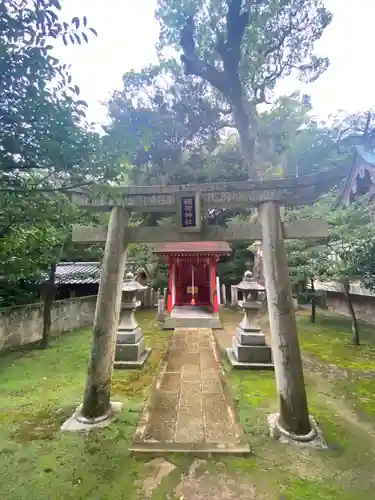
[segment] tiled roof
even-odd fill
[[[344,293],[344,289],[342,284],[338,282],[334,281],[322,282],[317,281],[314,286],[317,291],[335,292],[340,293]],[[375,296],[374,292],[370,291],[371,290],[366,289],[360,281],[351,281],[350,284],[350,291],[351,295],[358,295],[371,297]],[[310,288],[310,286],[307,287]]]
[[[232,252],[231,248],[227,242],[221,241],[222,242],[217,241],[215,242],[185,242],[165,243],[156,245],[153,250],[153,253],[160,254],[189,254],[193,253],[204,254],[227,254]]]
[[[95,284],[100,282],[101,264],[100,262],[61,262],[56,267],[56,279],[55,281],[57,285],[66,284]],[[146,271],[138,267],[140,266],[133,262],[127,262],[125,273],[131,272],[136,275],[140,271]]]

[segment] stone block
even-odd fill
[[[254,329],[253,331],[245,331],[240,328],[237,329],[236,339],[240,345],[251,346],[262,346],[266,345],[265,338],[264,334],[258,329]]]
[[[236,369],[253,370],[274,370],[274,366],[273,363],[259,363],[239,362],[236,358],[233,348],[226,348],[226,353],[229,361],[232,367]]]
[[[168,330],[172,330],[176,328],[200,328],[223,329],[222,324],[220,318],[216,315],[212,315],[212,317],[205,318],[183,317],[168,317],[164,324],[163,329]]]
[[[128,344],[116,343],[115,361],[136,361],[140,359],[145,350],[145,337],[141,337],[135,344]]]
[[[242,363],[246,362],[251,363],[272,363],[272,352],[270,347],[265,345],[264,346],[260,345],[256,346],[244,345],[239,344],[237,339],[234,337],[232,346],[234,354],[237,360]]]
[[[136,329],[132,331],[122,330],[120,329],[117,331],[116,344],[136,344],[142,337],[142,331],[138,326]]]

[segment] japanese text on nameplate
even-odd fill
[[[182,227],[196,227],[196,204],[195,206],[196,201],[194,196],[187,197],[181,197],[181,223]]]

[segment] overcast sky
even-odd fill
[[[90,25],[98,31],[98,37],[90,36],[90,44],[83,46],[57,47],[60,57],[66,62],[71,63],[74,82],[80,86],[82,97],[89,103],[89,116],[91,120],[102,124],[105,120],[105,108],[99,103],[108,98],[111,92],[122,87],[122,74],[131,69],[138,69],[156,60],[154,47],[158,34],[158,27],[153,17],[156,0],[78,0],[62,0],[63,14],[66,18],[86,15]],[[308,86],[303,86],[295,79],[286,79],[280,83],[277,90],[278,94],[290,93],[299,88],[311,95],[315,114],[321,119],[325,119],[329,114],[341,109],[351,112],[367,109],[375,105],[375,77],[373,51],[373,35],[375,16],[375,0],[326,0],[326,4],[334,13],[333,21],[317,45],[317,50],[330,58],[331,64],[326,73],[316,82]]]

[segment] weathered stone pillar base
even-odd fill
[[[118,402],[110,402],[110,407],[108,411],[100,417],[94,418],[87,418],[82,415],[82,405],[77,409],[73,416],[63,423],[61,427],[61,431],[66,432],[72,432],[89,431],[93,429],[99,428],[103,428],[108,426],[115,421],[122,408],[122,403]]]
[[[124,311],[124,316],[117,333],[116,344],[114,368],[123,369],[127,369],[142,368],[148,357],[152,349],[145,347],[145,339],[142,331],[138,324],[136,323],[133,312],[129,315],[129,311]]]
[[[255,345],[241,344],[237,334],[233,339],[233,343],[232,347],[226,349],[228,359],[233,368],[241,369],[260,370],[273,370],[274,368],[272,357],[272,351],[270,346],[264,345]]]
[[[287,431],[281,427],[279,421],[280,413],[275,413],[268,416],[268,423],[270,432],[270,436],[284,443],[310,447],[317,449],[327,449],[328,447],[321,430],[312,416],[309,416],[311,431],[305,435],[296,435]]]
[[[266,345],[265,337],[260,328],[258,328],[251,324],[249,313],[252,309],[255,310],[260,308],[255,304],[242,304],[242,307],[246,307],[244,318],[237,330],[236,334],[233,338],[233,343],[231,348],[227,348],[227,356],[233,368],[250,369],[273,369],[272,350],[270,346]]]
[[[114,368],[119,369],[131,369],[142,368],[151,352],[152,348],[145,348],[145,341],[144,336],[138,343],[134,344],[116,344],[116,353],[115,357]]]

